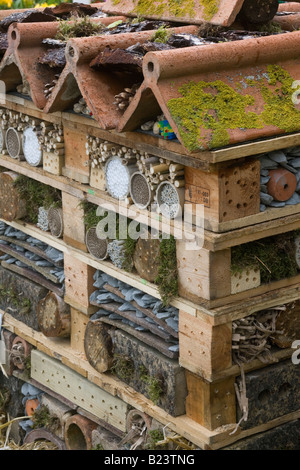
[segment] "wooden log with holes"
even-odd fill
[[[15,182],[19,175],[11,171],[0,172],[0,217],[8,221],[12,221],[16,219],[22,219],[26,214],[26,202],[20,195],[17,188],[15,186]]]
[[[204,225],[207,230],[215,230],[218,224],[224,222],[249,216],[260,212],[260,164],[258,160],[251,160],[239,164],[235,164],[209,173],[201,170],[189,167],[185,167],[184,175],[185,179],[185,210],[194,213],[196,204],[204,205]]]
[[[136,245],[134,253],[133,260],[134,266],[141,278],[146,280],[153,283],[158,275],[159,259],[160,239],[147,239],[139,238]]]
[[[61,238],[63,236],[64,230],[64,225],[63,212],[61,208],[52,206],[54,207],[49,207],[48,214],[48,223],[49,229],[52,235],[57,238]]]
[[[80,199],[69,194],[65,192],[62,192],[62,200],[63,222],[64,226],[63,239],[66,243],[74,247],[86,252],[87,251],[85,238],[86,234],[84,220],[84,211],[80,204]]]
[[[65,303],[63,299],[53,292],[49,292],[46,297],[39,302],[37,306],[37,316],[40,329],[45,336],[50,337],[69,337],[71,328],[70,313],[70,307]]]

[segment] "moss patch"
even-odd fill
[[[45,405],[40,405],[34,412],[32,416],[33,426],[34,429],[45,428],[50,429],[48,430],[54,431],[58,429],[59,427],[59,419],[56,417],[50,414],[50,412],[47,406]]]
[[[260,270],[262,283],[267,283],[291,277],[296,275],[298,270],[295,258],[295,245],[294,241],[295,237],[294,231],[290,233],[266,238],[262,240],[231,248],[231,267],[232,273],[239,271],[247,266],[251,267],[258,266]]]
[[[106,27],[100,23],[92,22],[88,16],[84,16],[86,17],[80,18],[73,17],[68,20],[59,20],[59,24],[57,34],[54,38],[62,41],[66,41],[71,38],[84,37],[88,37],[101,34],[101,33]],[[69,22],[72,21],[72,23]]]
[[[267,126],[273,125],[285,132],[292,132],[298,130],[300,126],[300,112],[293,103],[292,97],[295,91],[292,87],[294,80],[288,72],[278,65],[269,65],[265,73],[251,77],[245,77],[240,80],[236,80],[235,88],[219,80],[212,82],[201,81],[197,82],[192,81],[181,86],[178,90],[181,96],[168,101],[167,106],[177,126],[184,145],[191,151],[208,148],[217,148],[230,144],[229,130],[238,129],[244,130],[249,129],[261,129]],[[255,93],[261,96],[264,104],[264,109],[259,115],[248,108],[255,105],[255,97],[242,91],[247,88],[256,88]]]
[[[169,0],[163,1],[143,0],[138,0],[137,4],[132,13],[135,13],[146,17],[153,16],[161,17],[168,14],[177,17],[194,17],[195,1],[193,0]]]
[[[151,401],[155,404],[157,404],[160,398],[163,393],[163,381],[161,378],[152,376],[148,373],[147,369],[143,366],[141,366],[139,371],[140,373],[140,379],[147,387],[147,393]]]
[[[165,306],[169,305],[172,298],[178,296],[178,273],[177,268],[176,247],[176,243],[175,239],[171,235],[170,239],[162,239],[160,244],[159,257],[159,262],[158,275],[155,282],[158,286],[163,305]]]
[[[115,354],[114,357],[114,362],[111,371],[113,373],[118,377],[123,380],[127,381],[131,379],[133,379],[132,378],[134,374],[134,364],[130,357],[124,356],[119,355],[121,354]]]
[[[214,15],[218,13],[219,8],[220,4],[220,0],[199,0],[200,5],[203,7],[203,16],[206,21],[210,21],[213,17]]]
[[[20,174],[13,184],[18,190],[21,199],[24,199],[26,202],[26,217],[23,219],[34,224],[38,222],[38,213],[39,207],[43,207],[48,210],[51,207],[61,207],[62,204],[61,199],[61,192],[57,189],[34,180]]]
[[[234,90],[233,88],[219,80],[212,82],[199,81],[198,83],[190,82],[180,87],[178,91],[182,96],[181,98],[171,99],[167,104],[173,119],[177,125],[185,146],[192,151],[205,147],[205,140],[210,134],[210,140],[209,147],[211,148],[223,146],[229,144],[229,136],[228,129],[245,128],[262,128],[263,124],[257,115],[253,112],[247,112],[247,107],[253,105],[255,101],[253,97],[249,95],[243,95]]]

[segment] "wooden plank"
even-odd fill
[[[61,172],[66,176],[70,177],[82,183],[89,183],[89,177],[90,169],[88,164],[87,166],[88,156],[87,158],[85,143],[86,145],[86,134],[82,130],[76,123],[71,127],[68,121],[64,121],[63,129],[64,131],[65,159],[64,167]]]
[[[69,254],[65,253],[64,258],[65,282],[65,296],[72,299],[80,305],[86,308],[90,306],[89,298],[91,294],[94,290],[93,283],[94,283],[93,276],[95,272],[95,269],[85,263],[80,261]]]
[[[37,350],[33,350],[31,356],[31,377],[79,406],[88,411],[124,432],[126,431],[126,418],[128,410],[128,405],[117,397],[115,397],[93,384],[76,372],[62,364],[58,361]]]
[[[231,262],[231,257],[230,250],[224,250],[216,252],[209,251],[203,248],[199,250],[188,249],[189,245],[185,241],[177,240],[176,244],[178,275],[178,291],[180,296],[188,299],[194,302],[200,302],[204,299],[208,300],[212,299],[225,297],[231,293],[231,274],[230,270]]]
[[[62,202],[63,218],[64,228],[63,239],[65,243],[86,252],[87,250],[85,239],[86,234],[84,220],[84,211],[80,204],[80,199],[69,194],[65,192],[62,192]]]
[[[300,133],[297,132],[286,135],[246,142],[241,144],[225,147],[217,150],[205,151],[195,153],[187,154],[178,141],[165,140],[154,135],[141,132],[130,132],[118,133],[115,131],[106,131],[99,128],[98,122],[91,118],[74,113],[64,112],[58,112],[46,114],[36,108],[31,100],[17,95],[16,93],[7,93],[5,107],[40,118],[45,121],[61,123],[78,124],[87,126],[91,135],[99,136],[105,140],[109,140],[122,145],[129,146],[133,143],[141,149],[158,156],[164,158],[196,168],[209,169],[210,165],[226,162],[285,148],[295,146],[300,144]]]
[[[186,412],[187,416],[208,429],[213,430],[221,426],[232,424],[236,422],[236,407],[234,383],[234,378],[229,378],[217,383],[207,383],[200,377],[186,370],[186,376],[188,393],[186,401]]]
[[[190,371],[195,373],[208,380],[217,372],[222,372],[232,366],[232,326],[231,322],[216,326],[208,324],[200,318],[194,318],[182,310],[179,313],[179,362],[181,366]]]
[[[80,353],[85,355],[84,344],[84,338],[86,326],[88,321],[88,317],[84,314],[76,309],[71,307],[70,312],[71,310],[71,348]]]

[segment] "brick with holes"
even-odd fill
[[[205,228],[215,231],[220,223],[242,218],[258,213],[260,210],[260,165],[259,160],[252,160],[215,170],[211,173],[189,167],[185,167],[185,204],[193,207],[184,209],[194,210],[194,205],[199,204],[204,204],[204,220]]]

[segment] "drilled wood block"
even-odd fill
[[[289,414],[300,409],[300,396],[299,392],[300,382],[300,370],[299,365],[294,364],[290,359],[282,362],[270,365],[260,370],[250,372],[245,375],[246,389],[246,395],[248,399],[248,416],[247,421],[242,421],[240,426],[244,429],[248,429],[268,422],[279,417]],[[236,412],[238,421],[242,415],[239,408]],[[241,381],[241,377],[237,377],[237,386],[240,387]]]
[[[84,313],[88,313],[90,305],[89,298],[94,289],[93,284],[93,276],[95,272],[95,269],[65,253],[64,260],[65,284],[65,302]],[[95,306],[91,309],[95,312]]]
[[[185,167],[185,203],[193,206],[189,209],[194,211],[194,207],[197,203],[204,205],[205,228],[210,229],[210,224],[228,221],[245,217],[260,212],[260,164],[258,160],[243,163],[225,168],[212,173],[208,173],[201,170],[188,167]]]
[[[39,351],[36,350],[31,353],[31,378],[67,399],[71,402],[77,405],[120,430],[125,432],[126,428],[126,418],[128,409],[128,405],[118,398],[111,395],[66,366],[54,359]]]
[[[180,365],[192,372],[198,374],[209,381],[216,372],[223,371],[232,366],[232,326],[230,322],[220,325],[214,326],[204,321],[200,317],[195,317],[181,310],[179,316],[179,342],[180,348],[179,361]]]
[[[62,175],[62,169],[64,165],[64,155],[56,155],[52,152],[45,152],[44,150],[43,155],[43,169],[48,172],[55,175]]]
[[[105,185],[105,174],[103,169],[99,168],[91,168],[90,171],[90,180],[89,182],[90,186],[104,191],[106,186]]]
[[[66,243],[74,247],[82,250],[87,251],[85,240],[85,234],[84,213],[83,209],[80,204],[80,199],[69,194],[65,192],[62,192],[62,201],[63,217],[64,229],[63,238]]]
[[[178,363],[178,361],[170,359],[121,330],[116,329],[113,336],[113,343],[115,363],[116,367],[113,369],[117,375],[122,380],[139,392],[145,395],[147,398],[154,399],[152,393],[158,393],[155,404],[163,409],[173,416],[177,416],[185,414],[185,400],[187,392],[186,386],[185,371]],[[157,384],[157,389],[155,392],[155,384]]]
[[[65,158],[64,166],[62,170],[63,175],[75,180],[79,182],[88,184],[89,182],[90,174],[89,176],[90,171],[89,167],[86,163],[88,159],[86,153],[86,134],[80,131],[80,127],[75,124],[68,126],[65,122],[64,127]]]
[[[88,322],[88,316],[85,314],[79,311],[74,308],[71,308],[71,346],[74,351],[79,352],[85,354],[84,345],[84,338],[86,326]]]
[[[236,272],[231,275],[231,294],[234,294],[248,290],[259,286],[261,281],[260,276],[260,271],[258,267],[254,268],[249,267],[240,271]]]
[[[203,248],[199,250],[189,249],[189,244],[183,240],[177,240],[176,244],[178,275],[178,290],[181,297],[197,302],[201,299],[212,299],[221,298],[231,294],[231,271],[230,273],[231,258],[230,249],[222,250],[215,252],[209,251]]]
[[[217,383],[206,383],[203,379],[188,371],[186,371],[188,394],[186,401],[186,412],[187,416],[208,429],[213,430],[224,425],[236,423],[236,408],[235,401],[234,378],[229,378]]]

